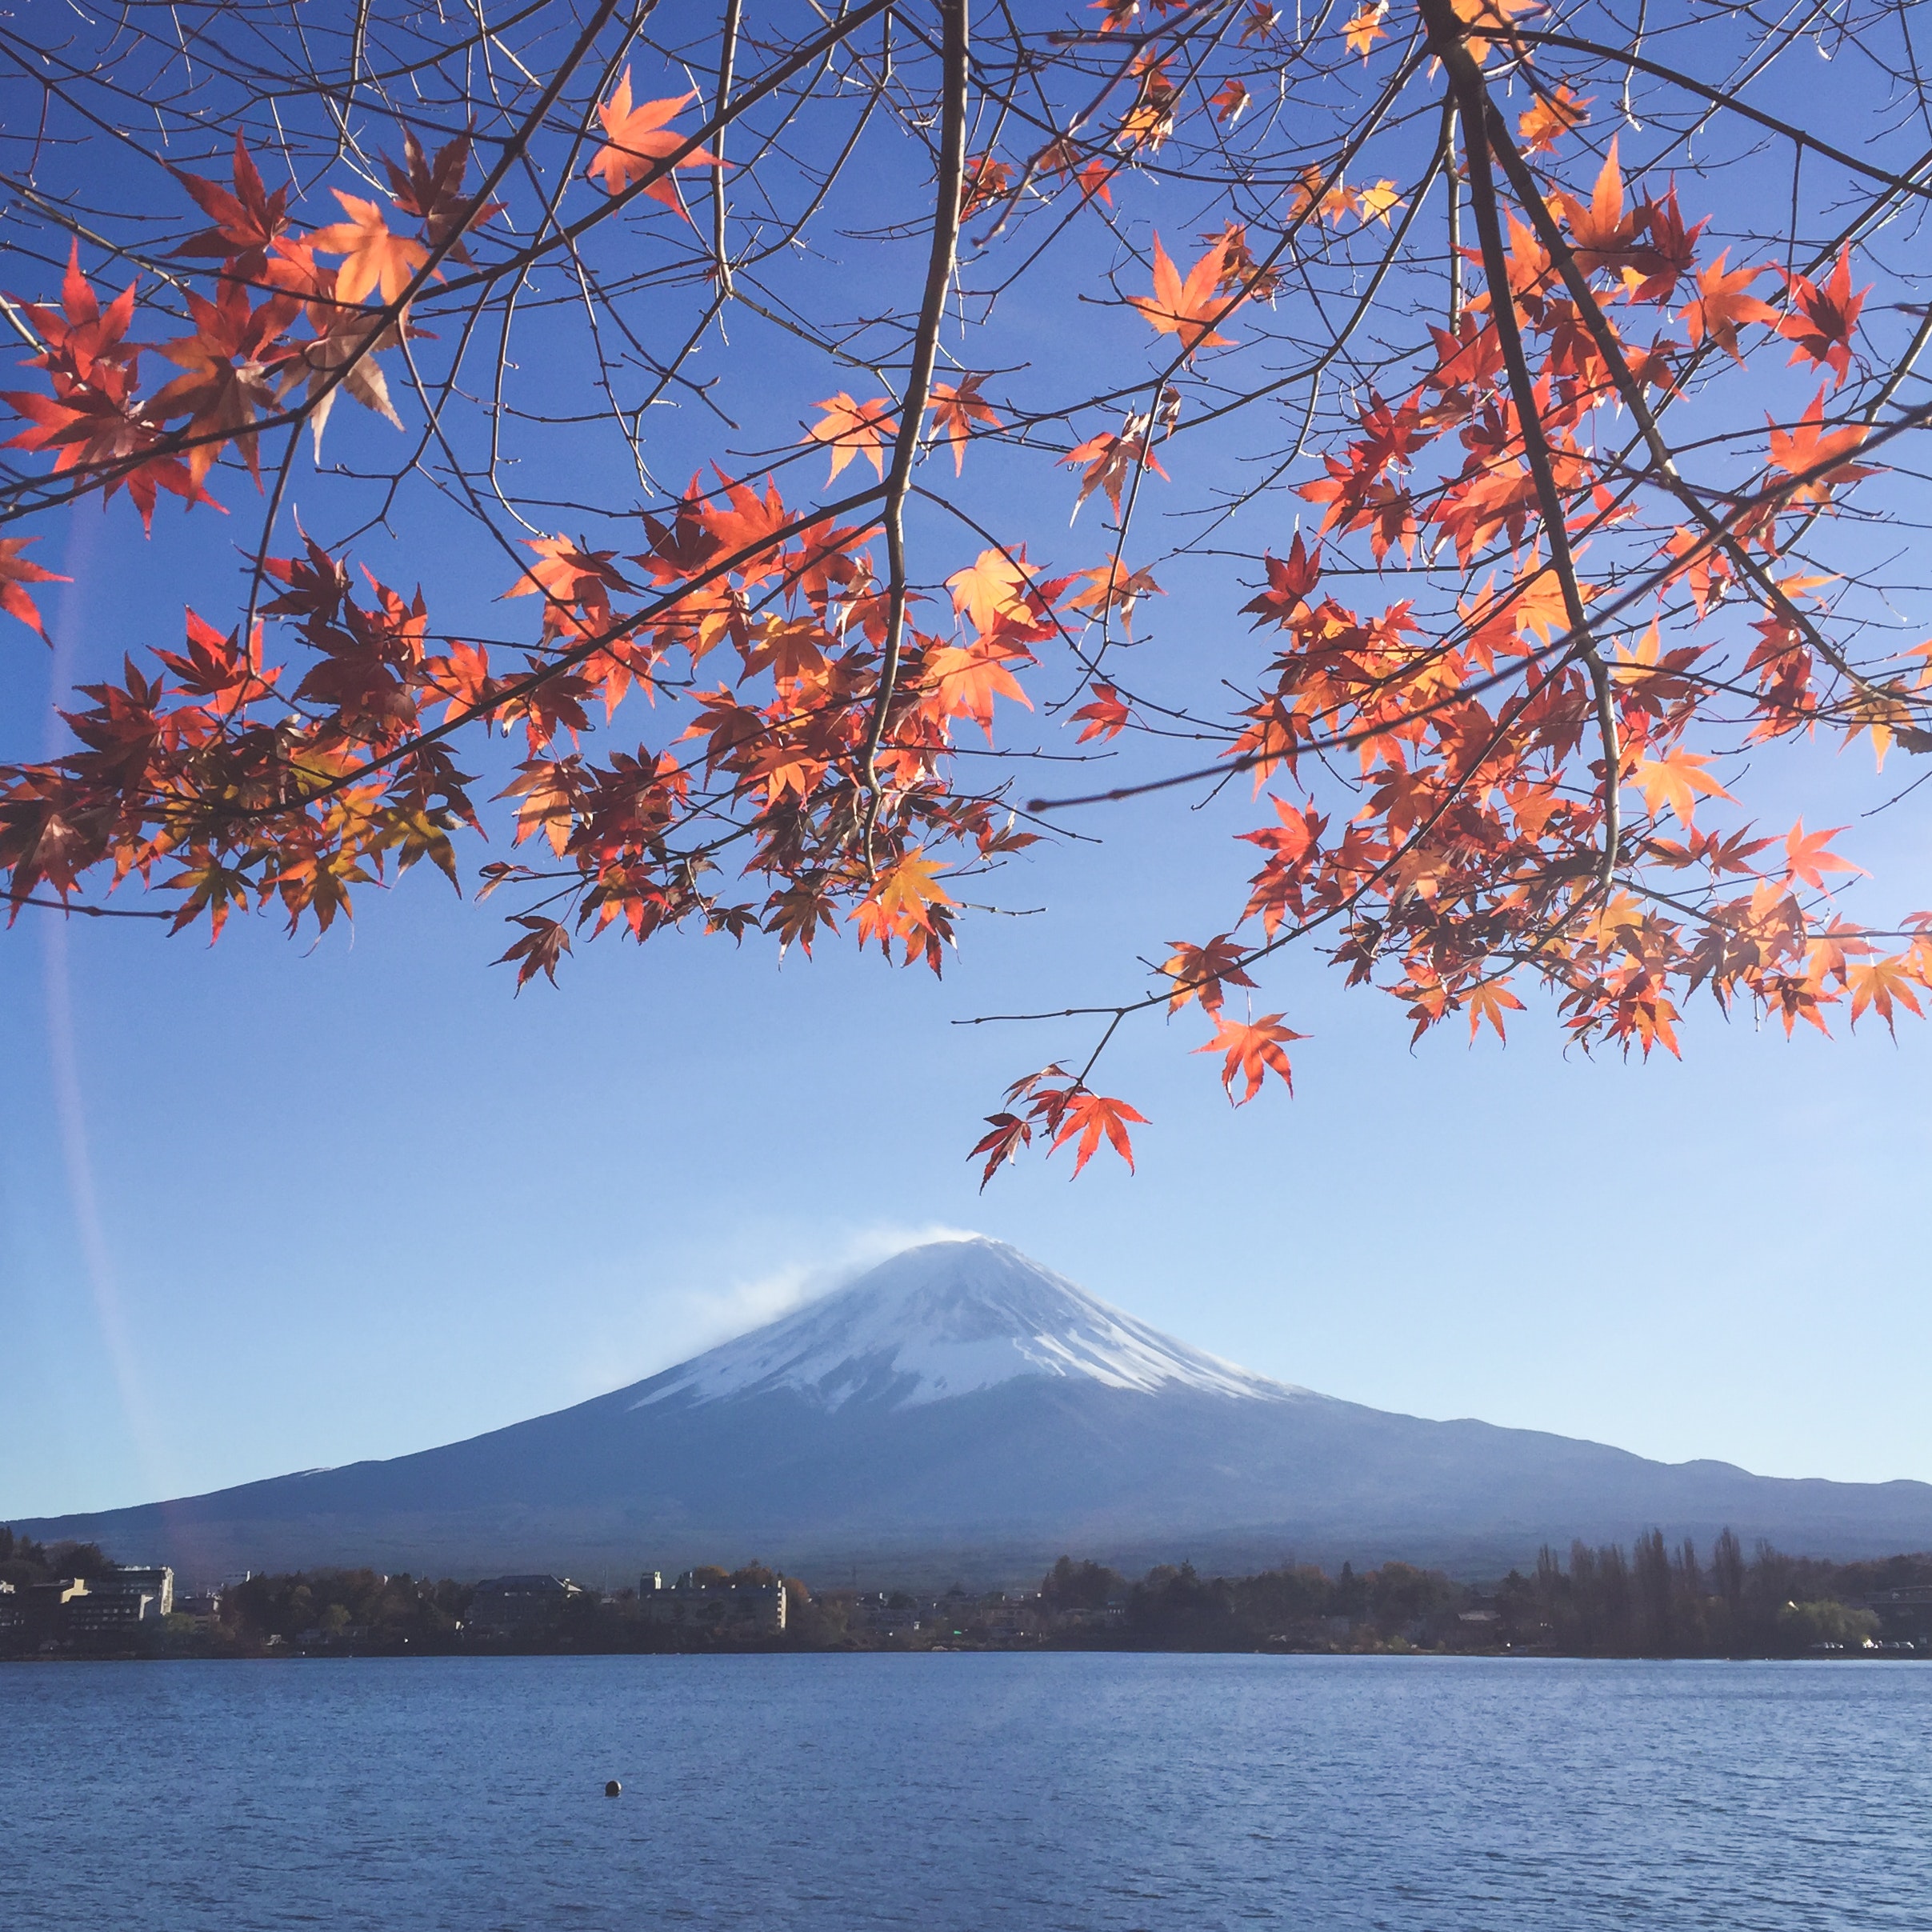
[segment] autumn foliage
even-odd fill
[[[15,339],[0,599],[20,650],[62,643],[56,591],[94,554],[69,534],[103,512],[118,569],[144,545],[178,551],[206,580],[180,637],[117,638],[120,667],[73,694],[65,748],[0,764],[0,860],[14,915],[126,911],[216,936],[242,912],[321,932],[422,860],[502,917],[518,989],[598,934],[763,936],[806,952],[835,937],[938,972],[1006,859],[1128,794],[1247,796],[1221,930],[1175,938],[1147,905],[1150,978],[1084,1011],[1093,1030],[1011,1086],[974,1152],[987,1177],[1026,1149],[1132,1159],[1135,1106],[1098,1085],[1104,1048],[1138,1016],[1178,1015],[1236,1105],[1292,1079],[1294,945],[1397,998],[1413,1028],[1502,1035],[1539,989],[1578,1045],[1675,1052],[1694,998],[1791,1030],[1920,1014],[1932,990],[1932,916],[1883,898],[1818,748],[1862,747],[1872,806],[1914,797],[1914,760],[1932,750],[1932,653],[1906,550],[1932,311],[1913,253],[1932,181],[1910,147],[1786,122],[1750,78],[1808,43],[1714,11],[1638,46],[1606,8],[1451,0],[1288,15],[1258,0],[1113,0],[1037,27],[947,0],[670,20],[550,5],[438,18],[384,5],[313,12],[298,41],[250,1],[143,18],[89,63],[46,52],[40,136],[20,134],[0,286]],[[1869,7],[1833,27],[1874,98],[1926,111],[1896,15]],[[162,130],[112,135],[130,90],[155,103]],[[1050,798],[1032,762],[1042,750],[1081,761]]]

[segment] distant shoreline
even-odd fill
[[[1845,1565],[1786,1556],[1762,1543],[1749,1558],[1727,1531],[1702,1559],[1688,1540],[1672,1549],[1654,1530],[1625,1548],[1572,1544],[1566,1563],[1545,1547],[1534,1569],[1478,1588],[1393,1560],[1361,1572],[1290,1564],[1244,1576],[1203,1576],[1188,1563],[1158,1565],[1136,1581],[1096,1562],[1062,1556],[1032,1589],[934,1594],[814,1587],[759,1564],[640,1574],[636,1587],[599,1590],[550,1573],[517,1573],[468,1582],[353,1569],[254,1574],[213,1590],[178,1591],[171,1569],[118,1564],[93,1545],[41,1545],[0,1530],[0,1658],[24,1662],[326,1658],[330,1657],[997,1654],[1358,1655],[1932,1661],[1932,1552]]]
[[[765,1657],[1111,1656],[1250,1656],[1352,1661],[1395,1660],[1436,1662],[1462,1660],[1611,1664],[1733,1663],[1932,1665],[1932,1653],[1848,1649],[1791,1653],[1591,1654],[1516,1648],[1437,1650],[1415,1647],[1342,1649],[1297,1648],[1286,1645],[1167,1646],[1125,1642],[1118,1644],[986,1645],[966,1643],[898,1647],[843,1644],[816,1646],[779,1644],[662,1650],[550,1648],[272,1649],[254,1652],[167,1650],[68,1651],[39,1655],[0,1656],[0,1668],[54,1667],[74,1664],[244,1664],[388,1661],[523,1661],[533,1658],[628,1657],[696,1659]]]

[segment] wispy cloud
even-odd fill
[[[775,1265],[745,1266],[722,1260],[706,1278],[664,1283],[639,1310],[639,1321],[624,1338],[606,1337],[579,1373],[585,1392],[599,1392],[649,1376],[778,1318],[810,1301],[834,1291],[898,1252],[930,1242],[973,1239],[978,1231],[938,1223],[916,1225],[884,1222],[824,1234],[794,1246],[790,1257]]]

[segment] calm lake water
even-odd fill
[[[387,1659],[0,1669],[0,1914],[10,1928],[159,1922],[178,1932],[309,1926],[513,1932],[684,1922],[718,1927],[1071,1928],[1481,1929],[1640,1927],[1661,1931],[1932,1927],[1932,1666],[1082,1655]]]

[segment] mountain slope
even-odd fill
[[[1383,1413],[1253,1375],[1165,1336],[995,1242],[974,1240],[912,1250],[818,1303],[630,1388],[476,1438],[410,1456],[305,1473],[163,1504],[21,1525],[35,1537],[93,1537],[126,1557],[168,1561],[196,1577],[334,1561],[453,1573],[559,1566],[596,1575],[758,1554],[814,1574],[1024,1575],[1065,1548],[1134,1564],[1190,1554],[1198,1562],[1262,1562],[1284,1551],[1371,1562],[1387,1554],[1465,1564],[1524,1562],[1542,1540],[1627,1538],[1650,1524],[1706,1540],[1726,1525],[1793,1549],[1849,1555],[1932,1546],[1932,1485],[1804,1482],[1760,1478],[1722,1462],[1662,1465],[1603,1446],[1469,1421],[1438,1422]]]

